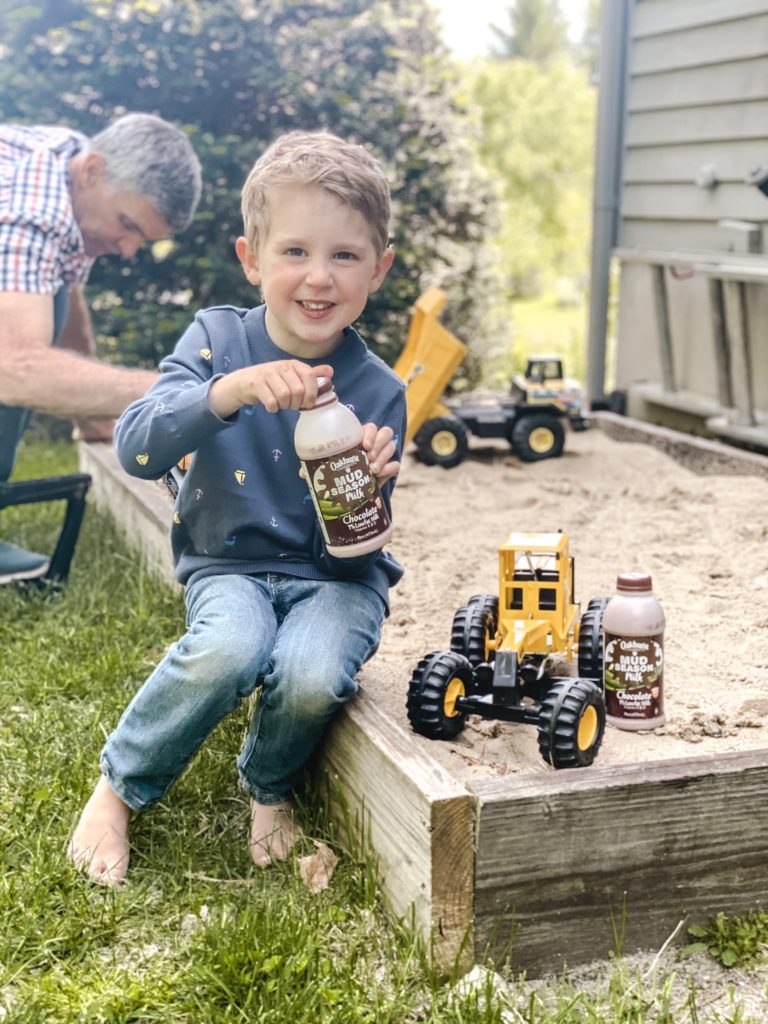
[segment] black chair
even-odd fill
[[[27,409],[0,406],[0,510],[15,506],[56,501],[67,501],[63,522],[50,557],[27,551],[0,540],[0,584],[12,582],[57,586],[65,581],[68,576],[84,515],[86,497],[92,478],[87,474],[80,473],[36,479],[8,482],[15,460],[16,449],[28,417]]]

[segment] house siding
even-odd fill
[[[744,436],[718,435],[742,443],[759,442],[759,430],[768,417],[768,255],[768,198],[745,179],[759,165],[768,165],[768,0],[629,0],[627,63],[618,229],[618,255],[621,267],[617,326],[616,387],[628,392],[630,414],[702,432],[712,433],[708,419],[732,418]],[[724,357],[717,347],[745,344],[745,351]],[[738,283],[717,285],[724,261],[730,265],[725,277]],[[751,381],[724,381],[724,376],[748,372]],[[671,346],[672,358],[664,375],[664,345]],[[661,294],[668,305],[665,318],[656,309]],[[735,401],[739,397],[737,413],[722,400]],[[664,265],[661,281],[653,267]],[[743,325],[746,338],[734,340]],[[727,315],[717,323],[725,301]],[[735,266],[743,267],[743,286]],[[686,417],[686,400],[694,413]]]

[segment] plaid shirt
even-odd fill
[[[82,236],[74,216],[69,189],[68,161],[88,142],[85,136],[66,128],[0,125],[0,290],[53,294],[62,286],[85,281],[93,261],[85,255]]]

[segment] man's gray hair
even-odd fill
[[[165,120],[150,114],[132,113],[120,117],[90,140],[90,149],[102,155],[106,162],[106,181],[112,188],[145,197],[174,234],[184,230],[191,222],[201,194],[201,174],[199,161],[186,135]]]

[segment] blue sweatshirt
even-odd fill
[[[208,406],[210,383],[227,373],[255,364],[291,358],[271,341],[265,327],[265,306],[249,310],[225,306],[201,311],[179,341],[173,353],[161,362],[159,379],[144,396],[126,409],[115,428],[115,447],[122,465],[130,475],[158,480],[185,455],[194,453],[175,505],[171,535],[176,576],[183,585],[214,574],[278,572],[314,580],[353,579],[376,590],[388,607],[388,589],[402,577],[402,567],[386,550],[344,560],[330,555],[326,550],[307,485],[298,475],[300,466],[292,438],[299,413],[289,409],[270,414],[261,404],[243,407],[229,419],[220,419]],[[351,407],[362,421],[393,428],[399,460],[406,431],[405,384],[370,350],[351,326],[334,352],[323,358],[302,360],[309,365],[329,364],[334,368],[333,385],[340,401]],[[381,490],[389,511],[394,480],[389,480]]]

